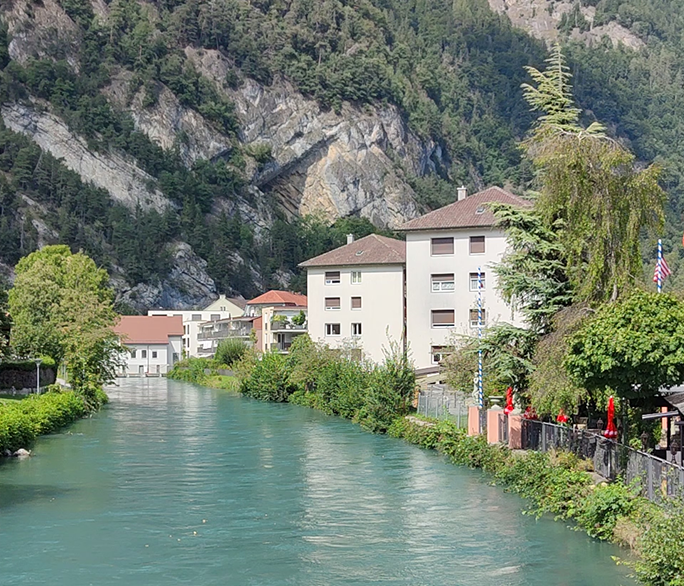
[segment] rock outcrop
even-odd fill
[[[113,153],[103,153],[90,150],[85,140],[71,132],[64,121],[49,112],[18,103],[4,105],[0,111],[5,125],[10,129],[28,136],[43,149],[62,161],[67,167],[79,174],[84,181],[107,190],[114,200],[132,209],[140,206],[144,209],[152,208],[163,212],[171,203],[154,186],[156,181],[132,162],[120,155]]]
[[[140,312],[144,312],[150,308],[164,308],[189,309],[205,306],[217,297],[215,284],[212,278],[206,273],[207,265],[206,261],[198,256],[187,243],[177,242],[171,246],[170,252],[173,260],[173,267],[168,277],[162,281],[152,284],[141,283],[131,287],[122,277],[113,276],[112,284],[117,292],[117,301],[125,304]]]
[[[241,122],[240,138],[247,150],[259,148],[270,152],[270,160],[255,169],[250,179],[260,190],[272,193],[290,214],[319,214],[331,221],[350,214],[359,214],[382,226],[395,226],[417,215],[415,195],[404,174],[422,175],[434,169],[434,159],[441,159],[441,151],[434,143],[421,140],[408,129],[397,108],[392,106],[359,108],[345,104],[339,113],[322,109],[318,103],[305,97],[282,79],[267,87],[245,78],[238,89],[233,89],[224,84],[232,65],[216,51],[187,48],[185,53],[198,70],[214,81],[217,87],[234,103]]]
[[[550,44],[560,38],[558,29],[564,14],[572,12],[578,0],[488,0],[490,7],[496,12],[507,15],[513,25],[526,31],[535,37],[543,40]],[[632,49],[638,50],[645,46],[644,42],[629,30],[613,21],[605,25],[593,26],[594,18],[596,10],[594,6],[582,6],[580,10],[583,17],[589,23],[590,29],[582,32],[576,27],[569,36],[574,40],[582,41],[589,45],[601,42],[604,36],[609,38],[615,46],[621,44]]]

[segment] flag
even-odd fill
[[[663,281],[666,277],[670,276],[671,272],[664,257],[660,257],[657,262],[654,273],[653,280],[654,282]]]

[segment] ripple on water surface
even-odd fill
[[[68,433],[40,439],[33,458],[0,465],[0,586],[42,584],[53,586],[150,586],[176,584],[210,585],[317,586],[358,585],[471,586],[613,586],[633,584],[609,557],[625,553],[611,546],[601,544],[548,519],[538,520],[521,515],[522,501],[488,485],[480,473],[451,466],[436,454],[386,437],[369,435],[347,422],[296,406],[267,404],[174,381],[128,379],[110,391],[111,403],[101,414],[73,425]]]

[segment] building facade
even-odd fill
[[[114,329],[119,337],[120,343],[126,347],[125,364],[119,371],[119,376],[165,376],[173,366],[181,358],[182,348],[183,324],[181,316],[122,316]]]
[[[245,314],[250,317],[256,318],[253,323],[256,342],[254,347],[259,351],[266,352],[271,351],[288,352],[294,338],[299,335],[306,333],[308,296],[285,291],[271,290],[247,302],[245,310]]]
[[[495,218],[488,205],[494,202],[526,207],[528,202],[502,189],[494,187],[468,197],[463,188],[459,189],[459,197],[456,202],[404,224],[401,229],[406,232],[407,312],[407,328],[412,357],[416,368],[423,369],[438,365],[446,349],[455,344],[464,336],[476,336],[478,331],[478,298],[481,298],[482,322],[485,327],[504,322],[522,327],[523,322],[503,300],[497,290],[497,283],[493,268],[501,259],[507,248],[506,236],[503,231],[495,227]]]
[[[396,342],[403,350],[405,343],[405,242],[376,235],[371,235],[355,241],[349,236],[348,244],[300,264],[307,269],[307,295],[309,300],[308,331],[311,338],[335,348],[361,349],[368,358],[381,363],[392,342]]]
[[[210,321],[226,320],[243,315],[245,304],[243,299],[226,297],[222,295],[203,310],[148,310],[148,316],[181,316],[183,323],[183,338],[182,342],[183,354],[191,357],[206,356],[205,348],[206,344],[200,343],[199,337],[201,324]]]

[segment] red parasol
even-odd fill
[[[608,420],[606,429],[603,435],[607,438],[612,439],[616,439],[618,434],[614,419],[615,413],[614,400],[612,396],[610,396],[608,404],[608,412],[607,416]]]
[[[512,387],[508,386],[506,393],[506,405],[504,409],[504,414],[509,415],[514,410],[513,397],[513,392]]]
[[[564,424],[563,423],[568,423],[568,416],[564,413],[563,409],[561,409],[556,419],[558,423]]]

